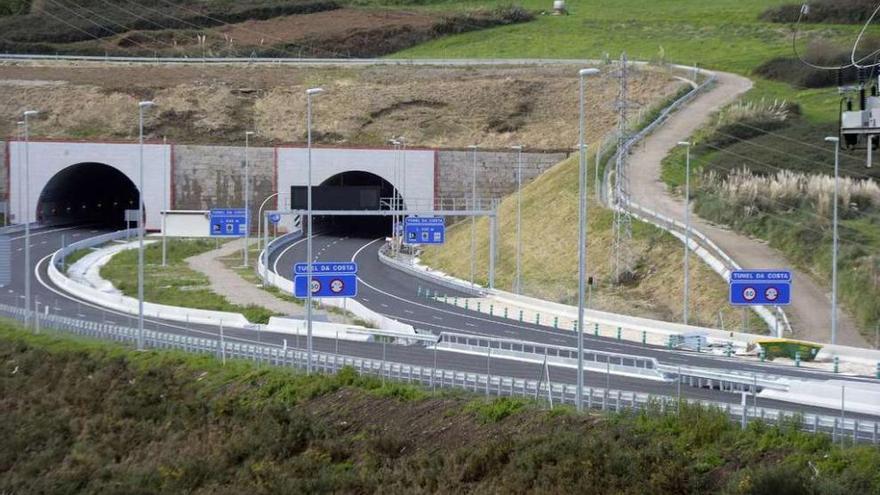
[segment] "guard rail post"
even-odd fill
[[[622,329],[619,325],[617,328],[617,340],[621,340],[622,336]]]
[[[599,329],[599,325],[600,324],[596,323],[594,325],[594,336],[598,337],[600,334]]]
[[[833,361],[833,371],[835,374],[839,373],[839,358],[838,356],[834,356]]]
[[[647,333],[644,329],[642,332],[642,344],[645,345],[646,345],[646,337]]]
[[[798,350],[795,354],[795,365],[796,367],[800,367],[801,363],[801,356],[799,351]]]

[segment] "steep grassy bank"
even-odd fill
[[[568,409],[543,410],[528,402],[506,399],[490,401],[459,394],[433,396],[422,390],[360,377],[348,370],[335,376],[311,376],[231,360],[225,367],[211,357],[165,352],[131,352],[115,345],[32,335],[0,322],[0,437],[0,491],[7,493],[383,493],[458,493],[787,494],[880,494],[880,451],[875,447],[832,446],[828,438],[755,423],[743,432],[718,412],[683,406],[681,418],[667,414],[576,415]]]
[[[633,252],[634,282],[622,285],[614,285],[612,212],[591,201],[589,212],[588,255],[588,271],[597,284],[593,291],[591,308],[671,321],[681,321],[683,284],[682,269],[683,248],[679,240],[647,224],[633,221]],[[525,294],[569,304],[577,304],[577,158],[572,158],[554,167],[523,189],[522,225],[523,239],[523,290]],[[728,306],[726,283],[696,256],[691,256],[691,323],[718,326],[723,323],[726,328],[764,332],[766,327],[756,316]],[[427,250],[423,258],[426,264],[467,280],[470,273],[470,222],[466,221],[450,228],[445,246]],[[499,209],[500,240],[496,276],[496,287],[512,290],[516,269],[516,194],[506,197]],[[488,251],[488,220],[482,219],[477,222],[477,282],[487,283]]]
[[[252,323],[267,323],[270,316],[274,316],[273,312],[258,306],[241,306],[232,304],[225,298],[211,291],[207,277],[189,268],[184,259],[215,249],[216,245],[214,240],[176,240],[168,240],[167,253],[167,267],[162,267],[161,243],[150,244],[145,249],[145,275],[144,292],[146,301],[156,303],[201,309],[241,313]],[[128,296],[137,297],[137,250],[125,250],[114,256],[100,271],[102,277],[112,282],[114,286]]]

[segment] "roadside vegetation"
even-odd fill
[[[217,248],[216,241],[203,239],[193,240],[168,239],[167,250],[167,267],[161,267],[161,243],[154,243],[145,247],[145,279],[144,288],[145,300],[149,302],[200,309],[242,313],[251,323],[267,323],[271,316],[279,316],[264,308],[252,305],[244,306],[232,304],[225,298],[212,291],[206,276],[193,270],[186,264],[185,259]],[[114,256],[100,271],[101,276],[109,281],[127,296],[137,297],[137,250],[125,250]]]
[[[466,493],[789,494],[880,494],[880,450],[871,446],[833,445],[828,437],[799,433],[794,422],[781,428],[754,422],[743,432],[721,412],[683,405],[680,416],[655,409],[639,413],[578,415],[568,408],[544,409],[540,403],[516,399],[489,400],[461,392],[439,392],[358,376],[351,368],[336,375],[312,375],[232,360],[224,366],[215,357],[166,351],[133,352],[116,345],[55,335],[35,335],[0,322],[0,436],[0,491],[7,493],[450,493]]]
[[[588,274],[594,281],[589,308],[677,322],[682,319],[683,263],[682,243],[670,234],[637,220],[633,220],[632,278],[625,284],[614,284],[613,213],[598,204],[590,194],[587,253]],[[578,159],[574,156],[544,173],[522,189],[523,280],[523,294],[568,304],[577,304],[577,223]],[[694,256],[690,265],[691,287],[690,323],[734,330],[766,333],[766,324],[755,315],[729,306],[726,282]],[[465,220],[449,228],[445,245],[425,250],[421,260],[428,265],[465,280],[470,278],[470,220]],[[516,273],[516,194],[504,198],[499,208],[499,254],[496,266],[496,287],[512,291]],[[476,282],[487,285],[488,249],[488,219],[478,219],[476,227]],[[590,189],[592,194],[595,161],[590,155]]]

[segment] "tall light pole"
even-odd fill
[[[163,135],[163,209],[165,210],[162,215],[162,265],[163,267],[167,266],[167,216],[169,207],[167,177],[169,173],[168,166],[167,137]]]
[[[312,88],[306,90],[307,102],[307,161],[308,165],[307,178],[307,290],[307,306],[306,310],[307,324],[307,373],[311,374],[312,366],[312,355],[313,351],[312,330],[312,266],[313,262],[312,255],[312,241],[313,227],[312,204],[312,154],[311,150],[312,138],[312,97],[317,95],[325,91],[321,88]]]
[[[138,103],[139,113],[139,150],[138,219],[138,326],[137,349],[144,350],[144,228],[145,230],[144,220],[144,115],[145,111],[156,104],[151,101],[143,101]]]
[[[246,215],[245,218],[245,232],[244,255],[244,266],[249,267],[249,246],[250,218],[251,214],[250,209],[250,185],[249,162],[249,140],[250,136],[254,135],[254,131],[245,131],[245,182],[244,193],[245,197],[244,206]]]
[[[25,142],[25,189],[24,193],[25,203],[25,262],[24,266],[25,272],[25,326],[29,326],[29,314],[31,310],[31,274],[32,270],[30,260],[30,234],[31,212],[29,197],[29,118],[37,115],[39,111],[30,110],[23,112],[23,127]]]
[[[401,142],[395,138],[389,139],[389,143],[393,146],[392,176],[392,180],[395,184],[393,188],[390,207],[392,211],[397,211],[397,187],[396,187],[398,176],[398,162],[400,158],[399,153]],[[399,229],[398,217],[395,213],[392,217],[392,249],[394,257],[398,255],[399,247],[398,229]]]
[[[472,150],[472,158],[471,209],[476,210],[478,209],[476,202],[476,188],[477,166],[477,145],[470,145],[468,148]],[[475,217],[471,215],[471,225],[470,266],[470,281],[472,288],[475,283],[475,254],[476,250],[475,235]]]
[[[686,147],[686,172],[685,180],[686,184],[685,191],[685,232],[684,255],[684,272],[683,307],[683,324],[687,325],[689,320],[689,258],[690,222],[690,210],[689,206],[690,198],[690,156],[691,142],[679,142],[678,145]]]
[[[578,253],[579,257],[578,270],[578,320],[577,333],[578,359],[576,401],[576,410],[581,411],[583,407],[583,399],[582,394],[584,385],[583,368],[583,349],[584,345],[585,307],[586,259],[587,209],[587,177],[588,173],[586,160],[585,113],[585,78],[599,73],[599,69],[580,69],[579,74],[579,199]]]
[[[832,296],[831,319],[831,345],[836,344],[837,330],[837,287],[838,231],[838,199],[839,177],[839,137],[825,137],[826,142],[833,143],[835,150],[834,179],[833,212],[833,238],[832,261]]]
[[[518,145],[510,148],[517,150],[517,206],[516,229],[516,264],[515,287],[515,293],[520,295],[522,290],[521,281],[522,242],[521,229],[521,221],[522,199],[521,193],[522,183],[522,145]]]
[[[23,190],[22,183],[22,175],[24,174],[19,173],[17,179],[18,192],[17,198],[18,206],[18,210],[21,215],[26,209],[22,205]],[[24,140],[24,121],[16,121],[19,143]],[[20,167],[23,161],[21,148],[20,145],[17,149],[17,158]],[[19,218],[15,219],[19,221]]]

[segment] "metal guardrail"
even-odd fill
[[[606,163],[615,163],[621,153],[630,153],[631,148],[657,129],[661,125],[675,112],[712,86],[717,80],[717,76],[713,73],[704,72],[710,75],[705,80],[683,96],[664,109],[656,119],[636,134],[631,137],[609,157]],[[664,230],[684,235],[686,228],[684,224],[638,204],[628,197],[623,197],[620,202],[620,207],[640,216],[642,220],[652,224]],[[691,228],[690,233],[691,238],[715,258],[725,264],[725,268],[729,271],[737,270],[741,267],[725,252],[701,232]],[[612,209],[616,206],[610,197],[610,182],[612,167],[606,165],[603,178],[599,187],[599,200],[608,207]],[[775,307],[774,311],[763,313],[773,320],[767,322],[772,327],[781,319],[783,328],[791,332],[791,325],[785,312],[780,307]],[[616,135],[612,138],[617,139]]]
[[[576,396],[575,385],[547,380],[537,380],[436,368],[331,353],[313,352],[312,367],[319,372],[334,373],[345,367],[350,367],[362,374],[432,388],[456,388],[490,396],[528,397],[554,404],[574,404]],[[775,409],[699,400],[682,400],[687,403],[720,409],[726,413],[731,421],[745,426],[750,421],[760,420],[772,424],[793,424],[797,419],[801,429],[809,432],[830,434],[834,441],[878,444],[880,440],[880,422],[853,419],[815,414],[803,414]],[[196,337],[146,330],[144,343],[147,348],[162,349],[175,349],[193,353],[210,354],[222,359],[235,358],[281,366],[305,369],[308,357],[306,350],[279,346],[247,344],[212,338]],[[37,314],[18,307],[0,304],[0,315],[22,322],[32,321],[38,330],[47,329],[131,345],[138,341],[136,329],[118,325],[94,322],[50,314]],[[639,410],[673,411],[677,402],[673,397],[594,387],[584,387],[584,407],[608,411]]]

